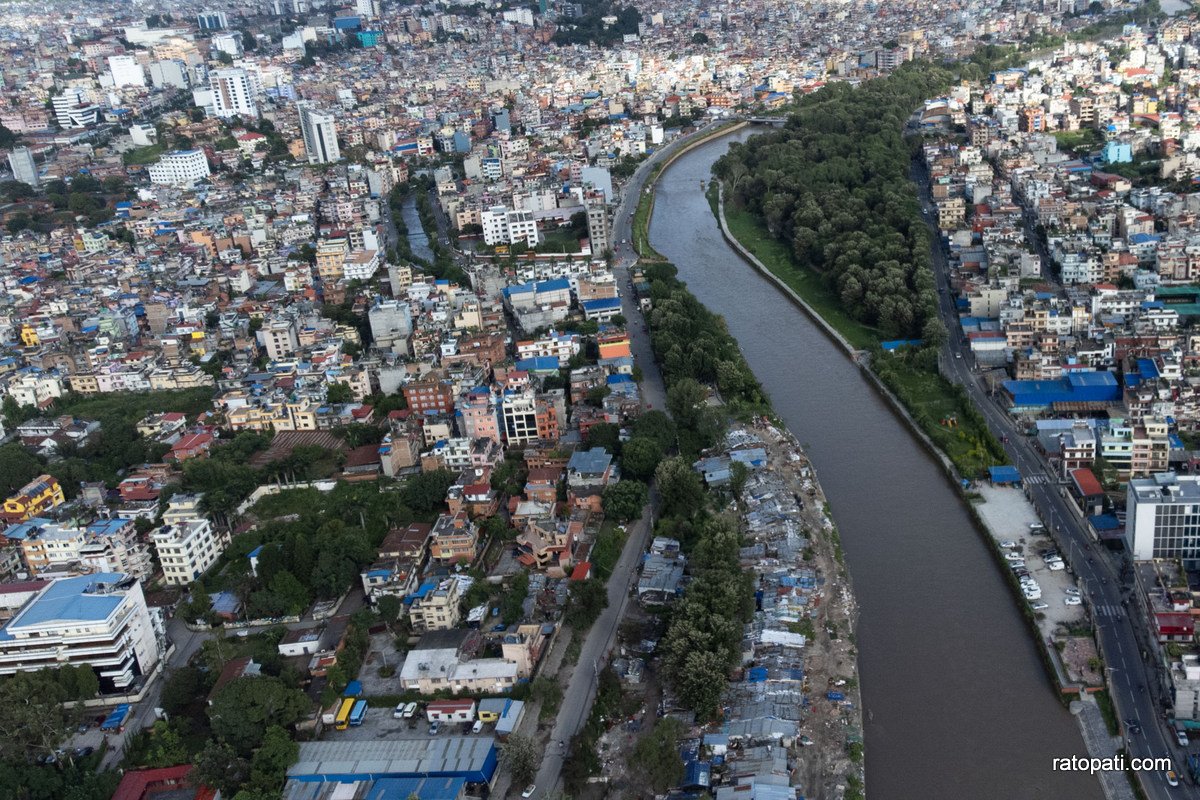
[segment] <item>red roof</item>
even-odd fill
[[[1103,489],[1093,472],[1088,467],[1072,470],[1071,475],[1082,496],[1094,496],[1104,494]]]
[[[590,576],[591,566],[590,562],[585,561],[576,565],[571,574],[570,580],[575,581],[581,581],[585,580]]]
[[[170,791],[174,797],[179,790],[189,788],[186,781],[193,766],[185,765],[157,769],[133,770],[125,773],[111,800],[143,800],[161,792]],[[207,787],[200,786],[195,788],[193,797],[199,800],[210,800],[216,793]]]

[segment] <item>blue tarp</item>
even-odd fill
[[[997,484],[1019,483],[1022,479],[1017,468],[1013,466],[993,466],[989,468],[989,475],[992,483]]]

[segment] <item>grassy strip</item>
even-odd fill
[[[725,210],[729,231],[770,270],[795,291],[856,348],[868,349],[879,342],[879,336],[876,330],[853,319],[841,307],[839,299],[817,273],[797,266],[788,247],[771,236],[757,219],[748,211],[727,204]]]
[[[649,228],[655,193],[652,188],[661,171],[661,164],[652,169],[651,173],[647,178],[636,209],[632,225],[633,244],[639,256],[644,259],[664,260],[666,259],[651,246],[649,236]]]
[[[590,560],[598,575],[606,580],[610,577],[616,564],[620,557],[627,538],[626,532],[618,528],[615,523],[607,519],[601,526],[591,553]]]
[[[1007,456],[988,428],[985,421],[962,388],[942,377],[936,370],[936,365],[923,365],[923,353],[889,354],[879,352],[873,365],[880,378],[900,399],[921,428],[951,460],[960,474],[965,477],[983,476],[989,466],[1007,463]]]
[[[1103,716],[1110,735],[1116,736],[1119,732],[1118,720],[1116,710],[1108,690],[1106,689],[1094,692],[1093,696],[1097,703]]]
[[[897,395],[923,430],[951,460],[961,475],[972,478],[982,475],[988,466],[1007,463],[1007,456],[964,390],[939,375],[933,351],[889,355],[878,350],[879,336],[876,330],[853,319],[842,309],[836,295],[817,272],[797,265],[786,245],[771,237],[756,217],[743,209],[735,209],[726,204],[725,215],[731,234],[770,270],[803,298],[826,321],[857,348],[875,350],[874,367],[881,380]],[[716,207],[715,191],[709,190],[709,202]]]

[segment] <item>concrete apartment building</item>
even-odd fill
[[[1200,563],[1200,475],[1177,475],[1170,471],[1145,478],[1132,478],[1127,485],[1126,541],[1134,559],[1140,561],[1156,559],[1181,559],[1186,570],[1195,569]]]
[[[460,582],[455,578],[449,578],[420,594],[413,600],[409,613],[412,629],[421,633],[438,630],[448,630],[456,628],[461,619],[461,605]]]
[[[197,578],[216,561],[228,542],[227,538],[215,529],[210,521],[200,516],[199,508],[194,504],[199,501],[197,495],[187,495],[179,506],[173,501],[164,517],[164,524],[150,533],[150,537],[158,554],[164,577],[164,582],[170,585],[188,585]]]
[[[0,631],[0,675],[71,665],[88,665],[96,669],[104,691],[128,689],[139,676],[147,674],[159,663],[165,638],[150,616],[139,581],[132,576],[121,573],[102,573],[52,581],[34,596]]]

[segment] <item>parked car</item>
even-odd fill
[[[1012,551],[1004,553],[1004,558],[1009,561],[1022,561],[1024,558],[1022,554],[1018,552],[1010,552]]]
[[[1048,609],[1050,607],[1044,602],[1036,602],[1031,605],[1031,609],[1035,611],[1043,611]]]
[[[1189,738],[1186,732],[1180,730],[1176,730],[1175,735],[1177,742],[1180,746],[1185,748],[1189,746]]]
[[[402,719],[406,705],[405,703],[401,702],[395,708],[393,714],[393,719]]]
[[[83,758],[91,755],[94,751],[94,747],[90,746],[84,746],[82,747],[78,747],[73,750],[73,755],[77,758]]]
[[[1067,587],[1069,588],[1064,589],[1064,594],[1074,597],[1081,597],[1081,593],[1079,589],[1071,587]]]
[[[428,733],[430,736],[437,735],[439,731],[440,725],[439,721],[435,721],[429,725]]]
[[[1036,532],[1045,530],[1045,524],[1038,522],[1030,523],[1029,526],[1030,531]]]
[[[1078,606],[1082,605],[1082,599],[1078,597],[1069,596],[1064,598],[1064,605],[1069,606]]]
[[[481,720],[476,720],[470,729],[473,734],[479,734],[483,730],[484,724]]]
[[[521,793],[521,797],[527,800],[533,795],[536,790],[536,785],[531,784]]]
[[[418,708],[417,703],[413,702],[409,702],[404,708],[402,716],[406,719],[412,719],[415,715]]]
[[[1011,540],[1007,541],[1004,541],[999,544],[999,548],[1006,550],[1015,550],[1018,546],[1016,542]]]

